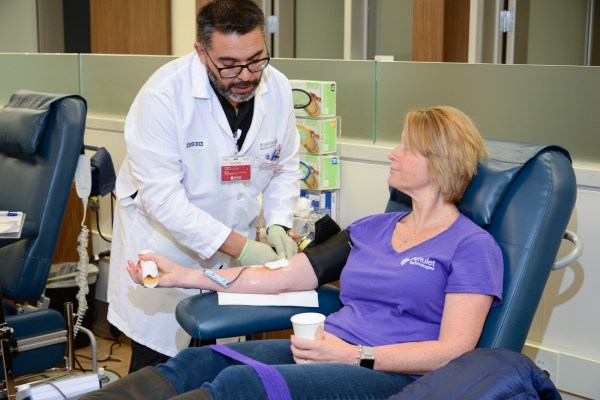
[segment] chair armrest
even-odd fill
[[[38,236],[39,230],[39,223],[31,221],[25,220],[23,226],[20,236],[17,238],[0,238],[0,248],[13,244],[22,240],[34,238]]]
[[[573,244],[573,249],[566,255],[555,261],[553,268],[555,270],[563,268],[573,263],[582,255],[583,251],[583,241],[573,232],[567,230],[564,234],[563,239],[568,241]]]
[[[290,319],[292,315],[304,312],[319,312],[327,315],[338,310],[341,306],[339,298],[339,289],[331,285],[325,285],[317,289],[319,303],[319,307],[268,306],[228,305],[219,305],[217,293],[213,292],[195,295],[180,301],[176,308],[176,319],[186,332],[196,339],[204,340],[248,335],[258,333],[288,329],[292,327]]]

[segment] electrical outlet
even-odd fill
[[[553,382],[557,382],[559,372],[558,367],[559,353],[551,350],[539,348],[540,347],[534,346],[526,345],[523,351],[523,353],[531,359],[541,369],[545,371],[549,374],[550,378]]]

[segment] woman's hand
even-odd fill
[[[358,346],[350,344],[332,334],[325,332],[320,327],[316,334],[316,340],[296,338],[293,334],[291,337],[291,350],[296,364],[323,363],[338,363],[355,364],[358,353]]]
[[[127,269],[129,274],[133,281],[139,284],[143,284],[143,280],[141,266],[141,261],[154,261],[157,265],[159,273],[159,278],[158,287],[183,287],[182,284],[186,282],[186,277],[193,269],[184,267],[174,262],[163,256],[153,253],[149,253],[145,254],[138,254],[138,260],[137,264],[130,260],[129,259]]]

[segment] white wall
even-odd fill
[[[196,39],[196,0],[175,0],[171,2],[171,19],[172,51],[172,55],[183,55],[188,53],[193,50],[193,45]]]
[[[600,348],[598,339],[600,330],[600,313],[596,307],[600,269],[598,265],[600,250],[597,245],[597,239],[600,233],[600,214],[597,209],[600,202],[600,187],[589,187],[590,182],[585,179],[596,180],[600,177],[600,171],[576,169],[578,182],[577,201],[568,229],[577,233],[584,243],[584,251],[578,262],[562,270],[554,271],[551,275],[528,337],[528,341],[531,347],[526,354],[548,360],[548,368],[555,369],[554,382],[563,390],[596,399],[600,398]],[[570,245],[564,245],[562,251],[570,250]],[[536,351],[539,346],[542,350]]]

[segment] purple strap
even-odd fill
[[[291,400],[292,397],[287,384],[280,372],[273,367],[255,360],[237,352],[226,346],[222,345],[209,345],[208,347],[221,354],[252,367],[257,373],[263,384],[269,400]]]

